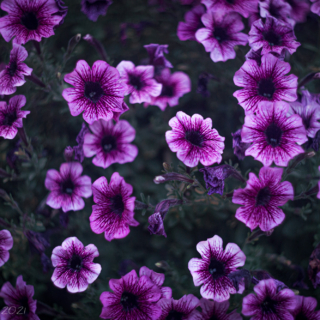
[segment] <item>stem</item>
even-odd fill
[[[30,81],[43,88],[46,88],[46,85],[36,76],[33,73],[29,76],[25,76],[26,79]]]

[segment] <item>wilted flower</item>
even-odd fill
[[[320,287],[320,243],[319,243],[312,253],[309,259],[308,274],[311,281],[315,289],[318,287]]]
[[[9,252],[8,252],[13,246],[13,239],[10,232],[7,230],[1,230],[0,233],[0,267],[4,265],[9,259]]]
[[[98,17],[101,15],[106,15],[108,7],[112,4],[112,0],[82,0],[81,3],[81,11],[85,14],[86,14],[88,18],[92,21],[97,21]]]
[[[310,1],[314,3],[312,4],[310,9],[311,11],[312,12],[318,15],[320,15],[320,1],[318,0],[312,0]]]
[[[291,12],[291,7],[288,3],[283,0],[262,0],[264,1],[259,1],[260,13],[261,18],[265,18],[268,16],[272,16],[277,19],[292,24],[290,25],[294,25],[294,21],[290,17],[289,19]]]
[[[164,55],[164,53],[168,54],[168,45],[150,44],[148,45],[144,45],[144,47],[147,51],[149,55],[149,65],[153,65],[156,69],[157,67],[164,68],[173,68],[172,64],[168,61]]]
[[[56,287],[63,288],[67,287],[67,290],[72,293],[82,292],[86,290],[89,284],[93,283],[97,278],[101,271],[101,265],[97,263],[92,263],[95,257],[99,256],[99,252],[95,245],[90,244],[85,247],[76,237],[69,237],[63,241],[62,245],[54,248],[51,255],[52,264],[55,269],[51,278],[51,279]]]
[[[245,157],[245,152],[249,147],[252,144],[250,143],[246,143],[242,142],[241,135],[242,129],[240,129],[235,132],[236,133],[231,133],[231,134],[233,138],[233,143],[234,153],[238,158],[239,160],[243,160]]]
[[[311,320],[320,320],[320,311],[315,311],[315,309],[317,305],[317,301],[315,298],[311,297],[295,296],[296,301],[294,310],[290,311],[296,320],[302,319]]]
[[[74,152],[74,159],[79,162],[82,163],[84,159],[84,152],[83,150],[84,138],[87,133],[90,133],[90,131],[87,127],[85,123],[82,123],[82,126],[80,131],[76,138],[76,142],[78,143],[78,146],[74,146],[73,148]]]

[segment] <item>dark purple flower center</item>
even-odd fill
[[[264,314],[276,313],[276,310],[277,302],[273,300],[269,297],[265,297],[267,298],[262,302],[261,307],[262,310]]]
[[[225,275],[225,267],[223,263],[214,259],[211,259],[210,263],[208,268],[211,275],[214,280],[219,278]]]
[[[134,74],[129,74],[129,83],[138,91],[140,91],[144,86],[144,84],[142,80],[141,81],[141,77],[133,75]]]
[[[83,261],[83,260],[79,255],[75,254],[71,257],[71,258],[69,262],[69,266],[73,271],[78,272],[82,269]]]
[[[104,94],[104,92],[100,84],[101,83],[89,81],[85,83],[85,88],[84,93],[85,97],[92,101],[93,103],[97,103]]]
[[[300,311],[300,313],[296,315],[295,320],[308,320],[311,318],[302,312],[304,311]]]
[[[184,314],[175,310],[170,310],[170,311],[166,318],[164,319],[169,320],[182,320],[182,318]]]
[[[105,153],[108,153],[117,148],[117,142],[115,137],[111,135],[106,135],[108,136],[104,136],[101,141],[101,145]]]
[[[203,140],[203,136],[197,131],[186,131],[185,135],[185,139],[195,146],[202,147]]]
[[[256,197],[256,206],[264,206],[268,204],[271,198],[270,189],[267,187],[263,187],[265,188],[260,189]]]
[[[226,40],[228,40],[229,37],[227,33],[224,28],[220,27],[216,27],[214,30],[213,35],[216,40],[220,43]]]
[[[263,39],[267,41],[270,46],[278,46],[282,45],[282,37],[276,33],[272,30],[268,30],[270,31],[263,33]]]
[[[24,308],[20,311],[21,314],[28,315],[30,311],[29,305],[29,301],[28,297],[25,296],[20,299],[19,300],[19,306]]]
[[[310,126],[311,120],[313,114],[307,117],[304,115],[302,115],[302,120],[304,125],[306,129],[307,130],[308,130]]]
[[[230,4],[234,4],[236,0],[226,0],[226,2]]]
[[[63,182],[61,187],[62,191],[62,193],[71,195],[73,192],[75,186],[72,180],[67,180]]]
[[[280,145],[283,132],[279,126],[274,123],[271,123],[266,129],[264,133],[265,133],[266,140],[268,144],[272,146],[274,148]]]
[[[137,296],[132,293],[124,291],[121,297],[121,298],[120,302],[123,307],[123,309],[127,312],[135,308],[138,308],[138,301]]]
[[[12,125],[17,119],[16,111],[15,113],[13,110],[13,112],[5,114],[4,117],[3,121],[2,121],[1,125],[8,126],[12,126]]]
[[[17,70],[17,65],[16,61],[12,61],[9,66],[8,68],[8,72],[11,77],[14,76]]]
[[[259,95],[269,99],[270,100],[272,99],[274,92],[275,94],[276,89],[274,85],[273,81],[271,78],[267,78],[265,79],[261,79],[258,84],[258,93]]]
[[[163,85],[162,90],[160,96],[173,97],[174,95],[174,91],[172,86],[168,85]]]
[[[21,23],[29,30],[37,30],[38,26],[39,26],[39,22],[37,17],[35,13],[31,12],[26,12],[22,15],[21,19]]]
[[[110,208],[112,212],[118,215],[121,215],[123,213],[124,209],[124,205],[122,197],[123,196],[119,194],[111,198],[110,199]]]
[[[208,319],[211,320],[219,320],[222,319],[217,317],[219,316],[213,315]]]

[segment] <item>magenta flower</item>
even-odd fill
[[[294,318],[295,319],[300,320],[298,319],[316,320],[320,320],[320,311],[315,311],[315,309],[317,305],[317,301],[315,298],[311,297],[295,296],[296,301],[295,306],[295,307],[291,312]]]
[[[238,293],[232,282],[227,276],[232,272],[237,271],[237,267],[242,267],[245,263],[246,257],[244,254],[236,244],[232,243],[228,243],[224,251],[223,248],[223,240],[217,235],[205,241],[202,241],[197,244],[197,251],[201,254],[201,259],[197,258],[192,258],[189,262],[188,267],[192,275],[195,287],[202,285],[200,292],[201,296],[206,299],[212,299],[218,302],[221,302],[229,299],[231,294]],[[244,292],[244,285],[240,282],[238,294]]]
[[[130,320],[140,319],[149,320],[158,320],[161,314],[161,308],[157,303],[161,296],[161,291],[148,277],[143,275],[139,279],[135,270],[133,270],[120,279],[111,279],[109,282],[109,286],[113,292],[103,292],[100,297],[100,300],[103,305],[100,317],[104,319],[121,320],[125,319]]]
[[[16,289],[8,282],[4,283],[1,289],[0,293],[0,297],[2,297],[7,307],[6,307],[0,311],[1,316],[1,320],[17,320],[21,319],[28,320],[40,320],[40,318],[35,314],[37,306],[37,301],[32,298],[34,294],[34,287],[31,285],[27,285],[23,279],[22,275],[17,277],[16,284]],[[14,313],[9,314],[9,310]]]
[[[144,47],[147,51],[149,56],[149,65],[153,65],[156,68],[173,68],[172,64],[168,61],[164,55],[164,53],[168,54],[168,45],[150,44],[148,45],[144,45]]]
[[[261,46],[261,48],[255,51],[252,48],[245,56],[246,60],[255,60],[260,68],[261,64],[262,52],[263,48]],[[275,52],[269,52],[281,61],[284,61],[286,53],[286,51],[285,49],[279,54]]]
[[[90,124],[99,119],[103,119],[107,121],[113,118],[115,112],[120,112],[124,111],[123,102],[124,95],[127,89],[125,84],[119,79],[119,73],[116,68],[112,67],[104,61],[99,60],[94,63],[91,69],[87,62],[83,60],[79,60],[74,71],[65,75],[64,80],[75,87],[69,88],[63,90],[62,94],[64,98],[68,103],[70,111],[72,116],[77,116],[83,112],[83,119]]]
[[[205,27],[198,30],[195,35],[196,39],[204,45],[206,51],[210,53],[210,57],[214,62],[223,61],[230,59],[234,59],[236,55],[234,47],[238,45],[246,45],[249,37],[245,34],[238,31],[244,30],[244,25],[241,20],[241,16],[236,13],[230,13],[221,18],[218,12],[210,9],[203,15],[201,19]]]
[[[24,75],[30,76],[33,69],[28,67],[23,61],[28,57],[28,53],[25,48],[17,44],[13,44],[13,48],[10,53],[10,59],[9,63],[4,70],[0,71],[0,95],[8,95],[12,94],[16,91],[16,87],[22,86],[26,81],[24,78]]]
[[[282,206],[289,200],[294,200],[294,190],[292,184],[287,181],[281,182],[281,177],[283,172],[283,168],[276,168],[262,167],[259,171],[259,180],[253,172],[249,173],[249,179],[245,188],[234,190],[232,202],[243,206],[237,209],[235,217],[252,230],[259,226],[262,231],[268,231],[281,224],[285,218],[285,213],[277,206]]]
[[[280,55],[283,49],[287,49],[292,55],[300,45],[297,41],[294,33],[293,28],[290,24],[286,24],[282,22],[271,16],[267,16],[264,23],[261,18],[254,22],[249,33],[249,44],[253,50],[257,50],[262,48],[262,55],[267,53],[271,51],[278,53]]]
[[[81,3],[81,11],[85,14],[86,14],[88,18],[92,21],[97,21],[97,20],[100,15],[106,15],[108,7],[112,4],[112,0],[82,0]]]
[[[310,5],[308,2],[308,0],[286,0],[287,3],[289,3],[291,8],[290,17],[297,22],[304,22],[306,21],[306,17],[310,9]]]
[[[290,64],[277,59],[273,54],[269,53],[262,56],[261,61],[261,66],[254,60],[249,60],[244,63],[240,70],[235,73],[234,82],[237,86],[243,87],[245,88],[237,91],[233,94],[238,100],[238,103],[244,108],[246,113],[251,113],[256,111],[258,102],[263,101],[281,101],[279,100],[294,101],[297,99],[297,76],[292,74],[287,76],[285,76],[290,70]]]
[[[54,35],[53,28],[59,24],[63,16],[55,15],[59,10],[55,0],[14,0],[16,1],[8,0],[3,0],[1,4],[1,9],[9,13],[0,19],[0,31],[4,39],[8,42],[14,37],[14,43],[20,44],[24,44],[30,40],[34,40],[40,42],[42,37],[47,38]]]
[[[129,109],[128,105],[124,102],[123,101],[122,107],[122,111],[118,112],[113,112],[113,121],[114,119],[117,123],[119,120],[120,116],[124,113],[129,110]]]
[[[199,5],[194,7],[189,11],[185,14],[184,18],[185,22],[179,22],[177,31],[177,35],[178,37],[181,41],[192,40],[196,41],[195,33],[201,28],[205,27],[204,26],[201,20],[201,16],[205,13],[205,9],[203,5]]]
[[[153,97],[151,103],[145,103],[144,106],[146,107],[149,105],[155,105],[159,107],[163,112],[167,106],[167,103],[171,107],[175,106],[179,104],[179,98],[185,94],[191,91],[191,83],[190,79],[186,73],[180,72],[176,72],[171,74],[169,69],[166,68],[162,70],[160,75],[156,77],[157,82],[162,84],[162,91],[158,97]]]
[[[297,155],[304,152],[303,148],[300,145],[307,141],[306,130],[304,127],[301,117],[297,114],[286,117],[290,107],[287,103],[279,101],[274,103],[270,102],[261,102],[258,107],[257,114],[250,114],[245,117],[245,122],[241,134],[242,142],[253,144],[244,152],[246,156],[251,155],[257,160],[263,163],[264,166],[270,166],[274,161],[277,166],[287,166],[288,162]]]
[[[92,161],[94,165],[105,168],[109,167],[112,163],[119,163],[121,164],[134,161],[138,153],[138,149],[136,146],[129,144],[135,139],[135,130],[127,121],[121,120],[114,125],[112,120],[109,121],[99,120],[88,126],[94,134],[87,133],[84,138],[84,142],[83,149],[85,157],[90,157],[95,156]]]
[[[58,11],[53,15],[57,15],[62,17],[62,20],[60,21],[58,26],[63,24],[65,18],[68,12],[68,8],[65,4],[63,0],[55,0],[55,2],[58,8]]]
[[[273,279],[268,279],[266,280],[261,280],[254,288],[256,295],[252,294],[252,293],[243,298],[242,314],[249,317],[253,320],[258,319],[272,319],[291,320],[295,320],[289,312],[294,310],[296,302],[295,301],[295,296],[294,292],[289,289],[285,289],[278,291],[276,283]]]
[[[124,95],[130,95],[129,101],[131,104],[144,102],[149,103],[152,101],[152,97],[156,97],[160,95],[162,88],[162,84],[158,83],[153,79],[154,75],[154,66],[149,65],[147,66],[136,66],[130,61],[123,61],[118,64],[117,69],[120,75],[120,79],[127,85],[127,90]]]
[[[130,197],[133,191],[132,185],[126,183],[124,179],[120,176],[118,172],[114,172],[111,177],[109,185],[106,177],[101,177],[94,182],[92,186],[93,194],[93,199],[96,204],[92,206],[92,213],[90,217],[90,225],[93,232],[99,234],[103,232],[105,233],[105,239],[109,241],[126,237],[130,231],[129,226],[136,226],[140,224],[134,219],[134,205],[135,197]]]
[[[23,128],[23,120],[21,119],[25,118],[31,111],[23,111],[19,110],[26,104],[26,97],[23,95],[18,95],[13,97],[9,101],[8,106],[5,101],[0,101],[0,136],[6,139],[13,139],[18,132],[18,128]]]
[[[262,18],[266,18],[267,16],[271,16],[279,20],[281,20],[292,25],[296,24],[295,23],[293,19],[289,18],[291,15],[291,7],[288,3],[283,0],[262,0],[264,1],[259,1],[260,11],[260,15]]]
[[[320,0],[312,0],[310,1],[314,3],[312,4],[310,9],[311,11],[312,12],[318,15],[320,15]]]
[[[166,140],[171,151],[173,152],[177,152],[177,158],[185,164],[186,166],[193,167],[197,166],[199,162],[205,166],[209,166],[215,163],[220,163],[222,160],[222,154],[224,147],[224,142],[225,138],[220,136],[217,130],[212,128],[212,121],[210,118],[204,119],[200,114],[195,114],[191,117],[180,110],[169,122],[169,125],[173,130],[166,132]]]
[[[0,267],[4,265],[9,259],[9,252],[8,252],[13,246],[13,239],[10,232],[7,230],[1,230],[0,233]]]
[[[95,245],[90,244],[85,247],[76,237],[69,237],[63,241],[62,245],[53,249],[51,259],[53,267],[55,268],[51,279],[56,287],[61,288],[67,287],[67,290],[71,293],[83,292],[87,289],[89,284],[93,283],[97,278],[101,271],[101,265],[97,263],[93,263],[94,258],[99,256],[99,252]]]
[[[45,186],[50,192],[45,203],[56,210],[62,208],[63,212],[71,211],[77,211],[83,209],[85,205],[84,201],[81,197],[88,198],[92,195],[91,184],[91,178],[85,175],[81,176],[83,169],[82,165],[77,162],[62,163],[60,167],[60,172],[54,169],[48,169],[45,181]]]
[[[169,287],[162,287],[163,282],[164,284],[165,279],[165,275],[160,273],[157,273],[144,266],[140,268],[139,275],[140,277],[145,276],[146,276],[160,289],[162,294],[161,297],[162,298],[170,299],[172,296],[172,289]]]

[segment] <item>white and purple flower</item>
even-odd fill
[[[4,265],[9,259],[9,250],[12,249],[13,245],[13,239],[10,232],[7,230],[1,230],[0,233],[0,267]]]

